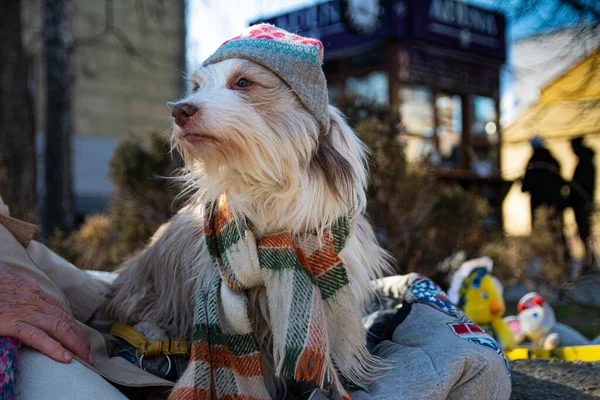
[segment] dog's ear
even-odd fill
[[[347,204],[353,204],[358,191],[363,190],[364,179],[361,179],[359,169],[364,169],[364,153],[360,143],[343,116],[335,107],[329,106],[330,124],[330,129],[328,133],[320,136],[317,148],[311,162],[311,169],[323,176],[330,190],[338,199]]]

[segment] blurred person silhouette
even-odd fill
[[[594,163],[594,151],[583,143],[584,137],[580,136],[571,140],[571,144],[573,151],[579,160],[574,172],[570,187],[569,205],[571,206],[574,212],[579,235],[585,246],[586,253],[582,270],[583,274],[593,272],[594,267],[593,256],[590,240],[591,233],[590,228],[591,216],[593,211],[596,175]]]
[[[569,255],[564,234],[563,212],[566,205],[566,200],[562,194],[562,190],[566,183],[562,177],[560,171],[560,164],[547,147],[543,138],[539,136],[534,136],[530,141],[533,153],[527,165],[525,173],[522,182],[522,192],[526,192],[530,193],[530,201],[532,228],[535,228],[539,217],[536,217],[536,211],[542,206],[546,207],[550,214],[548,217],[552,236],[563,246],[565,260],[569,260]]]
[[[560,164],[545,145],[544,139],[539,136],[535,136],[530,141],[533,153],[527,165],[525,174],[522,181],[522,192],[530,192],[530,197],[532,224],[535,225],[535,211],[542,206],[546,206],[557,211],[561,214],[565,207],[565,201],[562,193],[562,189],[565,183],[560,173]]]

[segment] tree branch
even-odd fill
[[[160,65],[151,60],[141,52],[138,49],[123,30],[116,25],[114,21],[114,13],[113,0],[105,0],[105,24],[103,30],[98,34],[84,38],[79,38],[74,41],[74,48],[78,48],[78,47],[101,42],[106,38],[111,36],[116,39],[126,52],[126,53],[139,61],[143,66],[152,71],[152,70]]]
[[[583,14],[590,14],[595,19],[594,23],[596,24],[600,22],[600,9],[597,9],[587,2],[578,0],[560,0],[572,8],[576,11]]]

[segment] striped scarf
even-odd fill
[[[366,350],[360,312],[361,308],[351,291],[346,270],[338,254],[346,243],[350,233],[350,218],[342,218],[320,238],[315,235],[305,236],[301,241],[293,238],[289,232],[267,235],[257,242],[247,224],[234,219],[223,197],[219,204],[207,213],[205,221],[205,234],[208,251],[219,273],[207,288],[199,289],[196,306],[190,364],[172,392],[170,399],[270,399],[265,385],[260,348],[252,330],[248,312],[247,289],[265,286],[273,338],[273,356],[276,375],[285,380],[313,382],[319,387],[329,389],[336,398],[350,399],[344,387],[352,386],[366,388],[370,382],[382,375],[387,369],[380,359],[370,355]]]

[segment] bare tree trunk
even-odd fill
[[[73,210],[71,166],[72,102],[74,76],[71,65],[73,42],[71,27],[72,4],[71,0],[46,0],[44,8],[44,32],[45,58],[47,77],[47,98],[45,162],[45,197],[43,219],[44,234],[49,236],[55,228],[67,232],[73,229],[74,215]]]
[[[28,88],[28,63],[22,44],[21,8],[19,0],[6,0],[0,2],[0,163],[2,175],[0,179],[0,191],[4,200],[9,205],[12,216],[34,223],[37,219],[36,192],[35,122],[32,103]]]

